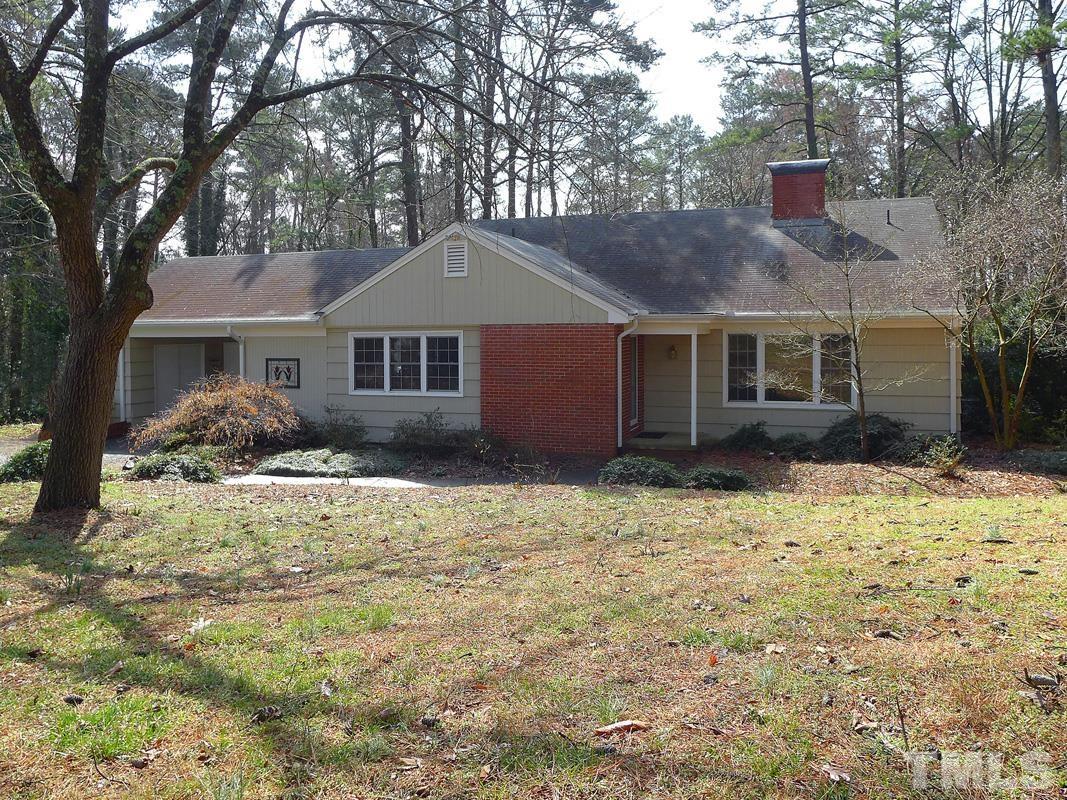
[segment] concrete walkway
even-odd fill
[[[317,477],[294,477],[259,475],[239,475],[224,478],[223,483],[227,485],[254,485],[258,486],[281,485],[345,485],[361,487],[390,488],[428,488],[434,484],[421,483],[407,480],[385,477],[349,478]]]

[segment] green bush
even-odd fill
[[[606,484],[629,484],[659,487],[677,487],[683,485],[683,476],[674,465],[651,457],[627,455],[609,461],[599,472],[599,482]]]
[[[324,477],[339,478],[376,477],[395,474],[404,469],[406,461],[397,454],[381,450],[371,450],[360,452],[337,452],[328,448],[290,451],[264,458],[253,470],[253,474],[262,475],[294,477]]]
[[[718,442],[718,447],[729,450],[748,451],[766,451],[774,448],[774,441],[766,431],[766,421],[760,421],[755,423],[744,424],[735,431],[725,437]]]
[[[1020,450],[1011,457],[1013,461],[1025,469],[1059,475],[1067,475],[1067,451],[1061,450]]]
[[[934,469],[942,476],[954,476],[964,460],[967,449],[955,435],[930,435],[915,437],[907,441],[903,449],[904,460],[911,464]]]
[[[804,433],[787,433],[774,439],[772,450],[777,454],[797,459],[812,458],[816,453],[816,442]]]
[[[321,444],[340,450],[357,450],[365,444],[367,435],[367,429],[361,417],[343,409],[327,408],[326,421],[318,425],[318,438]]]
[[[32,444],[15,452],[9,459],[0,466],[0,483],[39,480],[43,477],[45,467],[50,449],[50,441],[46,441]]]
[[[700,489],[710,489],[728,491],[739,491],[751,488],[752,482],[748,475],[742,471],[702,465],[693,468],[686,473],[684,479],[684,484],[687,488]]]
[[[430,455],[440,455],[452,453],[462,449],[467,432],[455,430],[448,428],[442,413],[437,409],[419,416],[401,419],[395,423],[391,436],[391,443],[396,449]]]
[[[822,458],[853,461],[862,459],[858,418],[854,413],[839,420],[829,427],[817,443],[817,452]],[[867,415],[868,436],[870,452],[870,458],[874,459],[889,455],[902,455],[907,438],[906,433],[909,426],[904,422],[879,414]]]
[[[138,480],[153,480],[184,481],[196,483],[214,483],[220,481],[220,474],[213,464],[197,455],[183,453],[157,452],[137,460],[129,472],[130,478]]]

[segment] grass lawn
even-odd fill
[[[1004,778],[1018,774],[1018,757],[1042,749],[1059,765],[1067,752],[1067,717],[1062,709],[1047,713],[1020,695],[1022,669],[1052,674],[1067,645],[1067,497],[810,496],[784,493],[723,495],[673,491],[504,486],[398,491],[321,487],[230,487],[107,483],[103,512],[30,521],[35,484],[0,486],[0,797],[315,798],[620,798],[913,797],[904,749],[1003,753]],[[649,729],[607,738],[594,735],[596,727],[628,718],[645,721]],[[1061,768],[1049,788],[1025,796],[1057,797],[1067,778]],[[831,763],[852,781],[833,783],[822,768]],[[929,797],[943,797],[934,766]],[[967,789],[958,796],[986,797],[984,789]]]
[[[0,424],[0,441],[5,440],[14,440],[35,439],[41,427],[40,423],[32,422],[27,423],[20,423]]]

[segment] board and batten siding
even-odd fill
[[[249,381],[266,382],[266,358],[300,359],[300,387],[296,389],[280,388],[301,414],[312,419],[324,419],[327,402],[326,366],[327,350],[327,337],[323,335],[311,336],[249,336],[245,338],[245,376]]]
[[[466,277],[444,277],[443,243],[431,248],[354,297],[324,318],[327,327],[350,329],[405,327],[460,327],[488,324],[601,323],[609,321],[607,312],[523,267],[473,242],[468,242],[468,273]]]
[[[902,384],[867,393],[868,413],[880,413],[909,422],[914,433],[944,433],[949,431],[949,350],[944,331],[938,328],[877,328],[869,330],[862,353],[866,366],[866,382],[870,385],[884,384],[906,374],[916,376]],[[718,439],[747,423],[765,421],[771,436],[797,431],[816,437],[846,412],[818,408],[748,407],[723,406],[722,397],[723,369],[723,330],[715,330],[697,338],[698,380],[698,433]],[[645,430],[688,433],[690,420],[690,336],[649,335],[645,339]],[[674,360],[667,356],[672,344],[678,354]],[[959,392],[957,383],[957,424],[959,412]],[[961,365],[957,362],[957,382]]]
[[[389,438],[393,427],[399,419],[416,416],[439,409],[450,428],[480,427],[480,339],[478,326],[453,327],[451,331],[461,330],[463,346],[463,396],[350,394],[349,345],[349,329],[328,329],[326,338],[326,407],[359,416],[366,427],[370,441],[383,441]],[[380,328],[382,332],[400,332],[407,330],[399,325],[388,329]],[[431,327],[408,328],[413,332],[434,332]],[[373,335],[377,329],[364,326],[358,330]]]

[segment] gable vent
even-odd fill
[[[447,240],[444,244],[444,277],[466,277],[468,272],[468,253],[467,240],[460,238]]]

